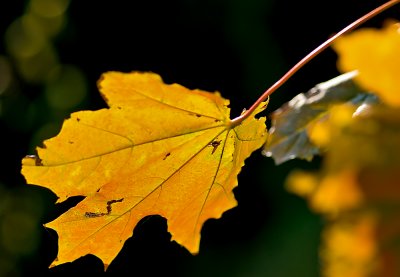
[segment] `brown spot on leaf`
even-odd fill
[[[109,215],[112,211],[112,207],[111,205],[118,202],[122,202],[124,198],[120,198],[122,199],[119,199],[107,201],[107,205],[106,208],[107,212],[106,213],[102,212],[85,212],[85,217],[90,218],[100,217],[102,216]]]
[[[109,215],[110,214],[112,210],[111,205],[118,202],[122,202],[124,198],[120,198],[122,199],[115,200],[111,200],[107,202],[107,215]]]
[[[171,155],[171,153],[169,152],[164,156],[163,160],[165,160],[167,157]]]
[[[222,140],[216,141],[218,140],[215,140],[213,141],[208,145],[211,146],[213,147],[212,153],[210,154],[214,154],[214,153],[220,144]]]
[[[189,113],[189,115],[199,117],[203,116],[201,114],[193,113]]]
[[[89,218],[93,218],[103,216],[107,214],[103,213],[99,213],[91,212],[86,212],[85,215],[85,217]]]

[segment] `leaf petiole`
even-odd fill
[[[366,14],[347,26],[337,33],[328,39],[316,48],[307,55],[296,64],[288,71],[276,82],[263,93],[250,108],[239,116],[231,120],[231,124],[232,128],[238,125],[252,114],[256,108],[289,79],[301,68],[319,54],[330,46],[337,38],[346,33],[353,30],[370,19],[386,10],[391,7],[400,2],[400,0],[390,0]]]

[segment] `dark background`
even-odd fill
[[[33,185],[27,186],[19,171],[21,160],[26,154],[33,154],[36,146],[57,133],[63,121],[71,112],[86,109],[98,109],[105,106],[95,86],[101,73],[112,70],[129,72],[135,70],[157,72],[168,83],[179,83],[187,87],[219,92],[231,101],[232,116],[238,116],[242,109],[251,106],[258,96],[306,54],[336,32],[383,2],[379,1],[341,0],[336,1],[244,0],[99,1],[55,0],[69,7],[58,15],[50,14],[51,19],[45,26],[53,33],[44,39],[43,53],[34,57],[26,54],[39,36],[36,29],[28,27],[25,36],[18,31],[20,17],[32,14],[32,3],[44,7],[52,1],[33,0],[29,1],[0,1],[0,139],[2,164],[0,168],[0,276],[30,276],[34,275],[69,276],[73,274],[145,276],[157,275],[180,276],[241,276],[308,277],[319,276],[318,244],[323,223],[321,218],[309,211],[304,200],[285,191],[284,180],[288,173],[295,168],[318,168],[320,159],[311,162],[293,161],[277,166],[258,151],[251,156],[239,176],[239,186],[234,190],[239,206],[226,212],[220,220],[208,220],[203,228],[199,255],[193,256],[169,238],[165,219],[158,216],[147,217],[133,230],[134,234],[104,274],[102,262],[96,257],[89,255],[73,262],[48,269],[57,252],[57,237],[54,231],[46,229],[41,225],[53,219],[78,199],[73,199],[65,204],[54,205],[57,197],[49,190]],[[300,71],[272,96],[266,115],[276,109],[295,95],[337,75],[335,53],[328,49]],[[395,7],[363,25],[380,27],[385,18],[399,18],[400,7]],[[65,23],[59,29],[53,27],[60,17]],[[53,72],[53,67],[62,68]]]

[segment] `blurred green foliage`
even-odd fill
[[[70,112],[83,103],[87,95],[87,80],[82,71],[76,65],[61,64],[54,41],[67,26],[67,10],[70,0],[33,0],[26,1],[24,13],[14,19],[5,30],[4,36],[5,52],[0,55],[0,117],[3,128],[12,132],[2,133],[3,136],[11,136],[15,133],[30,135],[26,141],[27,145],[20,147],[30,152],[45,139],[54,135],[58,132],[60,123]],[[45,217],[46,204],[44,199],[47,194],[34,188],[5,183],[0,183],[0,276],[20,276],[28,273],[29,269],[24,267],[38,268],[43,265],[32,266],[29,261],[40,264],[40,260],[36,257],[43,242],[41,238],[43,230],[41,224]],[[15,168],[10,175],[18,172],[20,168]]]

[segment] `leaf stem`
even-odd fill
[[[328,39],[312,51],[302,59],[296,64],[275,83],[263,93],[251,107],[246,111],[239,116],[231,120],[231,126],[234,127],[238,125],[252,114],[256,108],[281,86],[289,79],[301,68],[319,54],[330,46],[337,38],[346,33],[353,30],[370,19],[384,11],[389,8],[400,2],[400,0],[390,0],[366,14],[347,26],[343,29]]]

